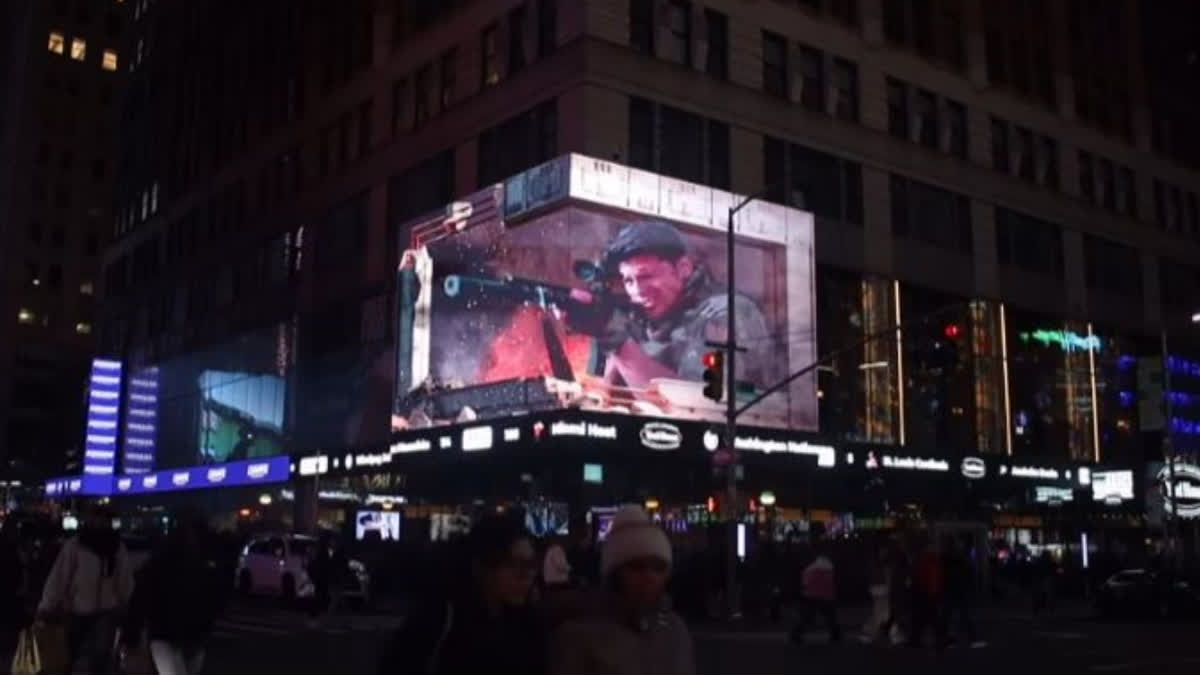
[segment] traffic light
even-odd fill
[[[705,384],[703,391],[704,396],[712,400],[720,402],[723,397],[724,371],[724,357],[722,352],[715,351],[706,353],[703,357],[703,363],[705,370],[703,377]]]
[[[962,333],[962,328],[956,323],[949,323],[944,328],[943,333],[946,338],[950,340],[955,340],[959,338]]]

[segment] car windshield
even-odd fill
[[[294,556],[308,557],[315,546],[315,542],[307,539],[291,539],[289,542],[290,554]]]

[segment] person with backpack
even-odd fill
[[[85,513],[79,534],[65,542],[58,554],[46,582],[37,612],[38,625],[61,625],[65,630],[67,672],[71,672],[77,663],[85,665],[88,673],[98,675],[109,673],[114,665],[113,650],[121,614],[128,605],[134,586],[133,575],[127,551],[113,527],[114,513],[106,507],[96,504]]]
[[[449,574],[432,597],[416,606],[402,628],[385,650],[378,672],[382,675],[475,675],[479,673],[520,673],[524,675],[543,675],[545,671],[545,640],[541,623],[532,606],[531,599],[539,565],[530,534],[519,520],[501,516],[487,516],[476,523],[453,558]]]

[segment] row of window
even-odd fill
[[[629,153],[628,162],[631,166],[652,171],[680,179],[726,189],[730,188],[730,132],[727,124],[645,99],[631,97],[629,103]]]
[[[1200,207],[1197,192],[1187,190],[1155,178],[1153,185],[1155,208],[1155,218],[1159,227],[1168,232],[1184,234],[1200,239]]]
[[[69,55],[72,60],[83,62],[87,60],[87,40],[82,37],[76,36],[71,38]],[[48,50],[52,53],[59,55],[65,55],[67,41],[66,36],[60,31],[50,31],[48,39]],[[101,64],[102,69],[108,71],[115,71],[118,67],[118,54],[116,50],[110,48],[106,48],[102,51]]]
[[[19,325],[34,327],[49,328],[55,324],[53,315],[49,312],[39,312],[33,309],[26,307],[22,307],[18,309],[16,318]],[[84,335],[89,335],[92,331],[92,323],[89,321],[80,321],[75,324],[74,329],[77,334]]]
[[[63,267],[57,263],[50,263],[44,267],[36,261],[25,261],[25,285],[30,289],[46,289],[54,291],[61,290],[63,278]],[[78,290],[80,295],[89,296],[94,295],[94,285],[92,281],[86,280],[81,282]]]
[[[954,68],[964,68],[966,63],[965,35],[962,11],[962,3],[958,0],[884,0],[882,8],[884,35],[891,42],[911,47],[927,59],[942,62]]]
[[[1056,191],[1060,189],[1059,163],[1057,142],[1048,135],[1037,134],[1028,128],[996,117],[991,117],[991,143],[992,165],[994,169],[1034,184]]]
[[[857,65],[848,60],[826,54],[814,48],[798,43],[790,44],[784,36],[764,30],[762,34],[762,75],[764,91],[770,95],[785,98],[811,111],[828,114],[842,120],[857,122],[859,118],[859,89]]]
[[[728,17],[723,13],[707,8],[697,12],[688,0],[668,0],[660,12],[654,0],[630,0],[629,11],[630,43],[633,49],[685,67],[694,68],[719,79],[728,78]]]
[[[888,114],[888,132],[892,136],[917,143],[962,159],[967,159],[967,119],[965,106],[960,102],[940,97],[928,90],[919,88],[892,77],[886,79]]]
[[[45,228],[41,222],[35,220],[29,224],[28,239],[31,244],[39,246],[46,242],[52,248],[58,250],[66,249],[67,244],[66,230],[62,226],[54,227],[51,231],[49,237],[45,237]],[[96,256],[99,252],[99,236],[94,232],[88,232],[85,236],[83,242],[83,253],[88,256]]]
[[[1128,167],[1119,165],[1106,158],[1082,150],[1078,153],[1080,193],[1084,199],[1092,204],[1121,215],[1132,218],[1136,217],[1137,211],[1136,186],[1133,171]]]
[[[772,201],[810,211],[817,217],[837,222],[861,224],[863,215],[862,176],[861,165],[826,153],[771,137],[764,137],[764,172],[769,184],[766,189],[766,197]]]

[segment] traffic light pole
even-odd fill
[[[735,240],[734,215],[756,197],[750,195],[728,210],[726,241],[727,267],[727,325],[725,359],[727,370],[725,392],[727,399],[725,441],[725,447],[734,459],[725,466],[728,507],[728,531],[726,539],[726,595],[728,618],[732,620],[740,616],[740,605],[737,589],[737,568],[738,562],[736,544],[737,540],[738,508],[736,434],[737,400],[736,395],[736,357],[737,351],[735,297]]]

